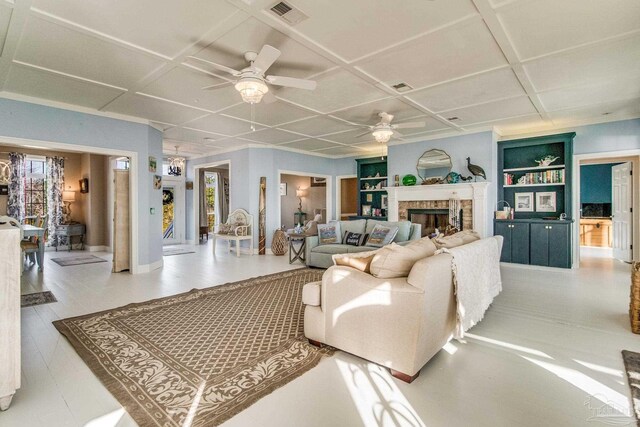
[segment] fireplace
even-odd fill
[[[421,225],[421,233],[422,237],[429,236],[435,233],[436,228],[442,233],[450,224],[451,226],[449,213],[450,214],[448,209],[407,209],[407,219],[413,223]],[[460,228],[462,228],[463,223],[462,219],[463,211],[458,212]]]

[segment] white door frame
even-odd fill
[[[193,198],[192,202],[193,210],[194,241],[188,240],[187,243],[194,244],[198,242],[199,238],[199,173],[200,169],[204,169],[218,167],[224,165],[228,165],[229,181],[231,186],[231,160],[222,160],[204,164],[200,164],[190,167],[191,176],[193,176]],[[230,190],[229,199],[229,206],[231,206],[231,192]]]
[[[34,147],[42,147],[47,149],[60,150],[72,152],[95,154],[110,156],[130,157],[130,186],[129,190],[130,202],[130,247],[131,263],[130,274],[135,274],[148,272],[150,268],[155,268],[151,265],[140,266],[138,244],[138,194],[139,190],[138,175],[138,163],[139,157],[137,152],[66,143],[10,137],[0,136],[0,141],[12,145],[23,146],[28,145]]]
[[[185,210],[186,206],[185,183],[185,178],[182,176],[179,177],[175,176],[165,175],[162,179],[162,184],[163,190],[165,186],[174,187],[174,239],[167,241],[163,240],[163,245],[178,244],[182,244],[185,242],[186,226],[186,214]]]
[[[335,218],[334,217],[332,198],[333,193],[332,188],[332,176],[323,174],[301,171],[283,170],[279,168],[277,172],[278,188],[282,180],[282,175],[284,174],[297,176],[310,177],[325,178],[326,180],[325,192],[326,202],[327,222]],[[277,206],[277,216],[279,222],[281,218],[281,197],[278,191]],[[312,219],[311,217],[306,219]]]
[[[341,218],[341,181],[344,179],[348,179],[357,178],[357,174],[350,174],[346,175],[340,175],[336,176],[336,201],[335,218],[340,221]],[[357,216],[357,211],[356,214]]]
[[[572,241],[573,257],[572,268],[579,268],[580,260],[580,163],[585,160],[597,160],[598,162],[588,164],[609,163],[616,162],[622,158],[627,158],[627,161],[632,161],[635,172],[632,179],[633,190],[636,194],[640,186],[640,150],[625,150],[623,151],[616,151],[596,153],[580,154],[573,156],[573,165],[572,180],[573,184],[572,207],[572,217],[574,220]],[[633,220],[632,231],[633,259],[639,259],[640,249],[640,196],[633,199]]]

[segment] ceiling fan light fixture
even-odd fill
[[[372,132],[373,137],[375,138],[376,142],[383,143],[384,143],[388,142],[393,134],[393,131],[390,129],[377,129]]]
[[[244,78],[236,82],[235,89],[240,92],[241,95],[244,102],[251,104],[255,104],[260,102],[262,98],[268,91],[268,86],[261,80],[257,78],[249,77]]]

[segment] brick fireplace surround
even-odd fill
[[[449,209],[449,199],[458,198],[463,212],[463,229],[472,229],[476,231],[483,237],[487,237],[491,219],[488,208],[488,190],[491,183],[485,182],[475,183],[444,184],[391,187],[387,187],[388,197],[388,217],[389,221],[407,220],[407,210],[412,209]]]

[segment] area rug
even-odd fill
[[[60,258],[53,258],[50,260],[63,267],[71,266],[96,263],[107,262],[105,259],[97,257],[93,255],[80,255],[78,256],[72,256]]]
[[[323,271],[304,268],[176,295],[101,312],[52,322],[68,340],[85,362],[140,426],[207,426],[218,425],[313,367],[323,358],[332,354],[333,349],[312,347],[303,337],[303,305],[301,301],[302,287],[309,282],[320,280]]]
[[[164,247],[163,250],[163,256],[169,256],[187,254],[194,253],[196,252],[192,249],[188,248],[178,248]]]
[[[640,402],[640,353],[624,350],[622,352],[625,368],[627,374],[629,386],[631,390],[632,402],[637,424],[640,427]]]
[[[27,307],[44,304],[55,302],[57,302],[57,300],[51,291],[44,291],[43,292],[39,292],[28,294],[21,295],[21,307]]]

